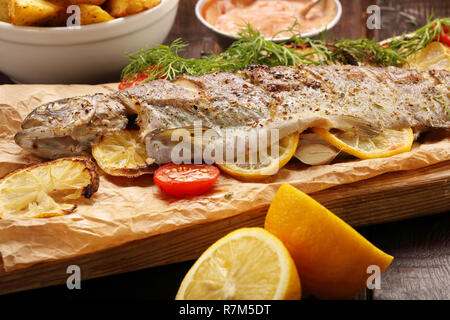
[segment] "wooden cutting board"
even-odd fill
[[[225,219],[198,225],[143,239],[112,248],[66,260],[37,264],[28,268],[10,272],[0,271],[0,294],[2,294],[65,283],[69,275],[66,268],[70,265],[80,266],[82,280],[105,276],[194,259],[198,257],[208,246],[229,232],[240,227],[263,226],[267,208],[261,211],[244,213]],[[354,227],[388,222],[450,211],[450,160],[435,165],[416,170],[389,173],[370,179],[346,185],[342,185],[311,194],[314,198]]]

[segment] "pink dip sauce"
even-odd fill
[[[336,17],[337,11],[336,3],[332,0],[321,0],[305,14],[301,14],[305,8],[312,4],[312,0],[212,0],[203,7],[203,16],[209,23],[218,29],[226,33],[236,35],[239,30],[248,23],[254,28],[258,30],[265,38],[272,38],[277,32],[276,38],[290,37],[293,33],[287,32],[277,33],[281,30],[286,30],[291,27],[297,18],[298,25],[294,29],[296,32],[305,33],[321,29],[329,23]]]

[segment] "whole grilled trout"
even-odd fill
[[[15,142],[23,148],[41,157],[50,158],[88,153],[95,139],[110,132],[124,129],[134,121],[139,126],[142,139],[146,145],[148,156],[158,163],[170,162],[170,151],[173,146],[166,134],[177,128],[189,128],[199,123],[220,133],[225,129],[234,131],[236,136],[253,129],[263,130],[278,129],[280,138],[297,131],[301,132],[311,127],[334,128],[367,136],[376,136],[384,129],[399,129],[411,126],[416,133],[428,128],[450,128],[449,110],[450,100],[450,72],[441,70],[421,71],[393,67],[381,68],[366,66],[316,66],[282,67],[251,66],[236,73],[217,73],[194,77],[190,76],[180,76],[175,81],[156,80],[108,95],[100,94],[57,101],[38,107],[26,117],[22,124],[22,130],[15,135]]]

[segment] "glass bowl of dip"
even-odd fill
[[[292,36],[292,32],[279,32],[291,28],[297,18],[297,25],[294,27],[297,34],[299,31],[303,37],[312,37],[332,28],[337,24],[342,15],[342,6],[339,0],[321,0],[317,1],[309,0],[199,0],[196,5],[195,10],[196,15],[201,23],[218,35],[231,39],[238,39],[237,31],[248,23],[255,29],[259,31],[267,40],[280,41],[286,41]],[[310,4],[309,10],[306,14],[301,14],[307,11]]]

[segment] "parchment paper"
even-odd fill
[[[268,205],[282,182],[287,182],[304,191],[310,193],[339,185],[366,179],[388,172],[420,168],[450,159],[450,138],[447,132],[443,139],[415,144],[411,152],[391,157],[371,160],[354,160],[329,165],[310,167],[303,165],[297,161],[292,161],[275,176],[258,183],[241,182],[222,174],[213,189],[206,194],[195,198],[178,200],[162,194],[152,181],[152,175],[145,176],[135,179],[115,178],[102,175],[99,190],[90,200],[81,200],[78,209],[71,215],[41,219],[8,219],[0,220],[0,253],[4,269],[8,271],[29,266],[36,263],[73,257],[119,245],[131,241],[140,239],[196,224],[204,223],[257,210]],[[0,85],[0,177],[15,169],[40,160],[24,151],[14,143],[13,136],[19,130],[21,121],[31,110],[43,103],[66,97],[99,92],[108,92],[117,89],[117,83],[96,86],[84,85]],[[231,198],[225,197],[228,192],[232,192]]]

